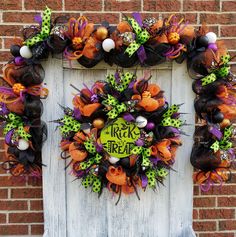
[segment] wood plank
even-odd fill
[[[70,167],[66,172],[66,181],[67,203],[67,236],[70,237],[85,236],[98,237],[102,237],[107,236],[107,216],[106,214],[107,206],[106,204],[107,194],[104,193],[99,199],[97,194],[92,192],[90,188],[86,189],[81,185],[81,181],[77,180],[73,181],[75,177],[69,174]],[[72,101],[73,95],[78,93],[76,90],[69,86],[71,84],[80,89],[84,88],[83,83],[90,87],[97,80],[104,80],[104,76],[106,75],[106,71],[102,70],[65,70],[64,72],[65,94],[66,96],[64,105],[72,107]]]
[[[56,124],[48,122],[60,118],[61,112],[56,103],[64,104],[64,100],[65,92],[64,94],[63,74],[62,59],[49,59],[43,65],[46,74],[44,82],[49,90],[49,96],[44,102],[44,112],[42,118],[47,124],[48,128],[48,138],[43,147],[42,154],[43,164],[47,165],[43,169],[43,189],[44,211],[44,219],[45,237],[66,237],[66,204],[65,181],[65,173],[64,169],[65,165],[64,161],[60,159],[60,151],[59,147],[60,137],[59,132],[55,130]]]
[[[125,236],[131,237],[142,236],[153,236],[168,237],[169,231],[169,190],[170,192],[169,183],[169,178],[164,182],[166,187],[162,186],[158,187],[156,192],[148,188],[145,192],[139,189],[140,201],[133,195],[127,196],[123,195],[117,207],[114,205],[117,198],[109,199],[108,200],[107,216],[108,220],[108,236],[116,237]],[[170,100],[171,72],[170,70],[151,70],[152,77],[151,81],[160,85],[162,89],[166,91],[165,95],[168,101]],[[138,70],[137,74],[140,79],[144,74],[144,70]]]
[[[178,104],[185,103],[181,107],[180,111],[188,114],[183,115],[184,120],[186,120],[186,123],[191,125],[183,127],[183,131],[190,136],[182,136],[183,146],[178,149],[177,154],[176,161],[173,168],[177,171],[170,174],[170,186],[171,190],[170,195],[170,207],[169,211],[170,221],[170,230],[169,237],[191,237],[195,236],[195,235],[192,229],[192,219],[193,185],[192,176],[193,170],[189,160],[191,152],[193,141],[193,136],[195,120],[195,114],[193,104],[194,98],[194,94],[191,89],[192,81],[187,74],[186,63],[180,64],[173,63],[172,78],[172,87],[171,100],[172,104]]]

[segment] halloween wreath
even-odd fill
[[[22,175],[29,174],[32,166],[38,161],[37,157],[45,137],[45,127],[40,119],[42,111],[41,98],[46,98],[47,90],[43,88],[44,71],[39,61],[47,58],[50,52],[54,55],[62,53],[67,60],[76,60],[85,67],[89,68],[94,66],[102,60],[110,65],[114,64],[126,68],[138,65],[145,66],[153,66],[172,59],[181,64],[186,59],[189,76],[194,79],[192,88],[197,96],[194,104],[196,112],[202,123],[196,130],[194,138],[195,141],[190,159],[191,163],[196,169],[194,180],[201,185],[202,190],[208,190],[214,182],[222,184],[230,178],[230,171],[234,162],[234,129],[232,122],[236,116],[235,97],[235,77],[231,72],[229,63],[231,59],[223,42],[217,39],[216,34],[212,32],[204,25],[197,29],[173,15],[161,21],[153,17],[142,19],[139,13],[134,13],[130,16],[124,16],[122,21],[115,27],[106,22],[96,25],[83,16],[77,19],[73,18],[59,17],[52,21],[50,9],[46,7],[42,17],[39,16],[35,19],[39,22],[39,26],[26,27],[22,30],[23,40],[12,45],[10,50],[13,57],[4,67],[3,79],[9,84],[11,88],[1,87],[0,101],[3,107],[21,117],[24,124],[23,128],[30,134],[29,141],[23,143],[29,143],[29,147],[22,151],[19,142],[23,139],[17,132],[15,127],[6,133],[7,153],[9,157],[8,163],[12,164],[12,159],[21,165]],[[40,130],[39,142],[33,142],[33,128]],[[0,116],[6,126],[7,114]],[[14,171],[17,165],[10,165],[12,173],[19,173]],[[27,156],[27,151],[34,154],[34,159]],[[86,112],[87,107],[79,108]],[[40,144],[37,148],[35,144]],[[7,164],[3,164],[5,169]]]
[[[59,128],[62,135],[61,146],[62,151],[61,158],[72,158],[70,163],[73,173],[78,179],[82,179],[82,185],[86,188],[92,185],[92,190],[101,194],[103,187],[106,187],[115,193],[130,193],[137,192],[137,186],[144,188],[148,186],[155,189],[157,182],[162,183],[174,161],[176,148],[182,144],[179,137],[180,133],[180,127],[184,124],[179,118],[179,105],[175,105],[169,106],[164,97],[163,92],[158,85],[149,83],[149,78],[137,79],[134,73],[117,71],[115,74],[109,74],[105,81],[97,81],[91,88],[85,87],[73,98],[74,109],[64,108],[64,117],[56,121],[59,125]]]

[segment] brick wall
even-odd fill
[[[14,37],[20,35],[20,30],[23,26],[34,22],[34,14],[41,13],[46,3],[53,11],[54,16],[61,14],[66,14],[76,16],[84,14],[92,20],[96,22],[107,20],[112,23],[117,23],[121,18],[121,13],[130,13],[134,11],[141,11],[146,16],[165,17],[172,13],[178,12],[185,16],[194,25],[198,25],[203,21],[207,22],[218,36],[224,40],[232,56],[236,53],[236,0],[231,1],[227,0],[208,0],[203,1],[195,0],[110,0],[23,0],[0,0],[0,67],[9,57],[9,48]],[[23,181],[19,183],[11,181],[5,172],[0,169],[0,235],[33,235],[42,234],[43,230],[42,195],[42,191],[41,182],[36,182],[33,180]],[[233,174],[231,182],[220,189],[215,188],[207,193],[202,193],[197,186],[194,189],[194,206],[193,213],[194,221],[193,225],[198,237],[235,237],[236,227],[236,174]],[[0,150],[0,162],[5,160],[3,150]],[[236,71],[236,65],[232,65],[234,71]],[[3,144],[2,137],[0,143],[1,148]]]

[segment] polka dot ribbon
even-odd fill
[[[102,155],[101,155],[97,153],[95,156],[90,158],[86,161],[81,162],[80,164],[80,168],[81,170],[85,170],[89,168],[93,165],[95,164],[99,164],[102,159]]]
[[[78,132],[80,130],[81,124],[71,116],[67,115],[65,115],[63,119],[59,122],[63,125],[59,127],[60,131],[62,135],[66,135],[70,132]]]
[[[85,144],[84,145],[87,151],[92,154],[96,153],[96,147],[93,143],[92,141],[87,141],[83,143]]]
[[[227,150],[231,148],[232,146],[232,142],[229,141],[229,140],[232,135],[233,127],[231,126],[227,128],[226,127],[224,131],[224,135],[223,137],[220,141],[216,141],[212,144],[210,148],[216,152],[220,149],[225,150]]]
[[[217,78],[215,73],[212,73],[207,76],[201,79],[202,85],[203,86],[205,86],[214,82]]]
[[[136,39],[129,45],[125,51],[129,56],[130,57],[147,41],[150,37],[150,35],[147,30],[143,30],[135,19],[131,18],[128,18],[128,22],[129,22],[133,29],[135,34],[136,34]]]
[[[142,155],[142,166],[145,167],[149,167],[151,164],[149,157],[151,156],[151,150],[150,148],[146,148],[139,146],[135,146],[131,151],[132,154],[138,155]]]
[[[116,73],[115,75],[113,74],[109,74],[107,77],[108,84],[109,82],[113,87],[115,89],[120,92],[122,92],[127,88],[130,83],[134,78],[134,74],[129,72],[124,73],[126,74],[122,74]],[[117,74],[119,78],[117,79],[119,80],[117,83],[117,80],[116,76]]]
[[[153,169],[150,169],[145,173],[148,179],[148,184],[151,188],[155,188],[156,186],[156,176],[161,177],[159,178],[164,178],[168,175],[168,171],[165,170],[167,169],[161,168],[157,170],[157,171]]]
[[[179,105],[173,104],[175,105],[173,105],[165,112],[163,116],[164,118],[169,117],[170,117],[175,113],[177,113],[179,109]]]
[[[42,41],[48,37],[50,33],[50,29],[51,15],[51,11],[47,6],[43,13],[42,22],[41,30],[38,34],[31,38],[26,40],[25,43],[26,45],[30,47]]]
[[[103,104],[109,107],[111,106],[112,108],[107,114],[107,115],[110,119],[114,119],[121,113],[126,112],[127,108],[128,107],[124,104],[126,103],[119,103],[117,99],[114,97],[110,95],[109,94],[107,99],[103,101]]]
[[[28,133],[27,132],[24,127],[23,124],[21,117],[13,113],[9,113],[7,117],[7,122],[4,128],[4,132],[3,130],[4,135],[5,135],[9,132],[14,129],[14,135],[16,135],[16,136],[24,139],[27,140],[32,136]]]
[[[102,184],[100,179],[96,176],[92,174],[87,175],[84,179],[83,178],[82,185],[86,188],[87,188],[91,186],[93,186],[92,189],[92,191],[97,193],[101,191]]]
[[[182,125],[182,121],[180,119],[176,119],[169,117],[167,117],[163,119],[160,124],[162,126],[171,126],[177,128],[178,128]]]

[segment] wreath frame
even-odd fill
[[[234,153],[232,150],[232,144],[231,139],[234,132],[229,120],[235,117],[235,111],[229,111],[235,102],[220,92],[215,89],[221,86],[234,98],[234,93],[232,92],[234,84],[234,78],[230,71],[229,62],[230,56],[221,48],[224,53],[211,71],[206,73],[206,68],[202,68],[194,72],[194,65],[191,67],[192,61],[189,61],[190,76],[198,78],[197,74],[202,73],[200,77],[201,86],[196,83],[192,86],[194,90],[199,96],[195,103],[196,112],[200,117],[205,119],[213,127],[204,127],[200,133],[202,136],[205,132],[209,136],[212,144],[205,146],[210,141],[202,141],[194,146],[195,152],[202,148],[201,158],[204,158],[208,152],[212,153],[219,153],[218,155],[213,154],[216,164],[203,164],[201,160],[196,160],[196,154],[192,152],[191,161],[194,167],[201,170],[195,176],[195,180],[203,187],[206,183],[208,188],[202,188],[208,190],[213,183],[222,183],[229,179],[229,169],[231,164],[234,159]],[[171,18],[169,18],[160,29],[169,32],[168,39],[170,44],[168,49],[162,56],[173,58],[180,62],[186,57],[193,54],[200,54],[208,49],[212,52],[218,52],[218,47],[222,45],[213,45],[215,40],[215,33],[209,32],[205,35],[203,27],[197,32],[201,35],[195,39],[194,44],[190,44],[188,49],[184,48],[183,44],[174,49],[173,46],[178,44],[181,31],[180,29],[181,23],[170,23]],[[27,39],[24,46],[14,45],[11,51],[15,58],[13,64],[21,65],[23,57],[23,65],[25,60],[30,66],[30,57],[37,55],[36,59],[47,57],[47,49],[45,52],[45,47],[39,42],[43,42],[51,32],[50,19],[47,18],[50,13],[50,9],[46,8],[41,24],[42,24],[41,32],[32,35]],[[132,59],[132,55],[138,50],[140,54],[143,54],[143,45],[148,39],[150,33],[143,27],[140,32],[139,19],[139,15],[135,13],[134,18],[126,18],[128,23],[134,28],[132,33],[136,35],[136,40],[130,42],[125,51]],[[73,56],[70,49],[65,51],[65,55],[69,59],[78,59],[82,65],[86,65],[87,67],[91,67],[102,59],[98,57],[88,61],[83,53],[82,57],[80,48],[72,49]],[[208,106],[208,102],[214,100],[211,98],[206,98],[202,95],[207,88],[213,86],[214,95],[220,102],[215,102],[213,110],[205,111],[202,104],[205,99],[204,105]],[[102,31],[96,37],[103,40],[103,56],[109,62],[109,51],[116,46],[110,40],[106,46],[104,42],[111,39],[106,37],[103,39],[104,35]],[[12,88],[15,98],[18,93],[20,95],[24,92],[28,93],[31,88],[21,88],[22,84],[17,88]],[[34,90],[32,96],[41,97],[45,96],[45,91],[41,84],[39,90]],[[33,46],[37,43],[41,48],[31,52],[28,46]],[[53,46],[50,40],[47,42],[52,51],[57,52],[58,48]],[[77,36],[72,39],[73,44],[79,44]],[[58,36],[61,32],[55,26],[54,33]],[[7,81],[10,74],[8,70],[3,78]],[[127,35],[127,41],[132,40],[133,35]],[[60,46],[64,49],[67,39]],[[153,19],[148,19],[150,20],[144,23],[151,24]],[[10,80],[10,84],[14,87],[15,83]],[[139,59],[143,62],[141,56],[138,54]],[[171,31],[171,26],[174,26],[174,31]],[[78,49],[79,55],[74,54]],[[119,62],[122,66],[122,60],[118,59]],[[224,117],[227,120],[223,124]],[[222,103],[224,107],[219,108]],[[31,77],[38,77],[32,74]],[[106,28],[103,24],[103,30]],[[69,28],[67,32],[71,33]],[[95,32],[98,34],[98,28]],[[2,101],[6,101],[4,97]],[[23,85],[30,86],[28,85],[23,83]],[[80,21],[85,20],[81,18]],[[21,58],[18,57],[20,53]],[[10,94],[12,97],[12,90]],[[43,139],[41,138],[41,144]],[[206,36],[208,33],[209,37]],[[188,52],[186,56],[186,51]],[[206,44],[207,37],[207,46]]]

